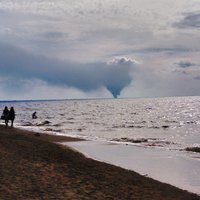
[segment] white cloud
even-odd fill
[[[103,91],[107,96],[109,92],[105,88],[113,92],[114,96],[119,95],[121,91],[123,96],[143,96],[184,94],[188,94],[187,90],[189,85],[194,85],[192,90],[194,94],[198,94],[199,90],[196,86],[198,79],[194,80],[194,75],[199,73],[198,64],[194,70],[189,67],[192,63],[200,63],[199,53],[200,49],[199,40],[200,40],[199,27],[199,14],[200,6],[198,0],[133,0],[125,0],[121,1],[115,0],[81,0],[77,1],[67,0],[0,0],[0,42],[2,50],[2,42],[16,47],[17,51],[13,52],[16,55],[9,57],[13,67],[10,75],[16,79],[21,75],[25,74],[32,78],[37,78],[47,83],[48,91],[50,88],[59,87],[54,91],[59,91],[62,87],[54,84],[50,86],[50,82],[54,81],[51,74],[46,73],[48,72],[75,74],[91,75],[90,79],[82,78],[79,79],[87,85],[78,85],[76,81],[67,82],[62,75],[57,82],[64,83],[67,88],[75,87],[83,90],[83,93],[78,90],[78,94],[83,96],[87,93],[89,95],[91,91],[82,88],[88,85],[94,90]],[[1,73],[8,76],[5,72],[5,67],[0,62],[0,67]],[[178,70],[178,73],[174,73],[177,69],[178,65],[183,67],[188,72],[184,74],[182,68]],[[130,67],[138,64],[137,62],[128,58],[136,58],[136,60],[140,60],[138,68]],[[117,57],[110,62],[106,63],[111,57]],[[37,74],[35,69],[39,66],[40,72]],[[185,77],[188,83],[187,88],[184,84]],[[110,78],[113,69],[115,78]],[[100,74],[100,78],[96,75],[94,75],[94,71]],[[16,70],[20,68],[21,74]],[[62,64],[67,63],[67,67]],[[57,70],[53,67],[57,65]],[[75,69],[79,73],[74,73]],[[184,62],[189,60],[190,63]],[[21,91],[25,90],[24,86]],[[105,81],[103,77],[107,77]],[[53,88],[51,92],[53,95]]]

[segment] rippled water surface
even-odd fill
[[[174,97],[172,98],[160,98],[138,99],[115,99],[93,100],[73,100],[57,101],[33,102],[7,103],[6,106],[14,106],[16,111],[16,125],[28,129],[43,131],[55,134],[63,134],[85,138],[92,140],[110,141],[144,146],[148,147],[172,149],[184,149],[185,147],[200,146],[200,97]],[[30,117],[35,110],[36,110],[38,118],[34,120]],[[2,110],[6,103],[1,103],[0,105]]]

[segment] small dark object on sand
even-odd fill
[[[38,137],[39,136],[41,135],[38,133],[33,134]]]

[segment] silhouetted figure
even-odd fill
[[[11,120],[11,127],[13,127],[13,123],[15,119],[15,112],[13,107],[11,107],[9,113],[9,120]]]
[[[9,116],[9,111],[7,106],[6,105],[3,111],[3,117],[5,121],[5,125],[8,126]]]
[[[37,119],[36,113],[38,112],[34,112],[32,115],[32,119]]]

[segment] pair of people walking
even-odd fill
[[[13,127],[13,123],[15,118],[15,112],[13,107],[9,108],[11,109],[9,111],[7,106],[6,105],[3,111],[3,117],[5,121],[5,125],[8,126],[8,123],[10,119],[11,121],[11,127]]]

